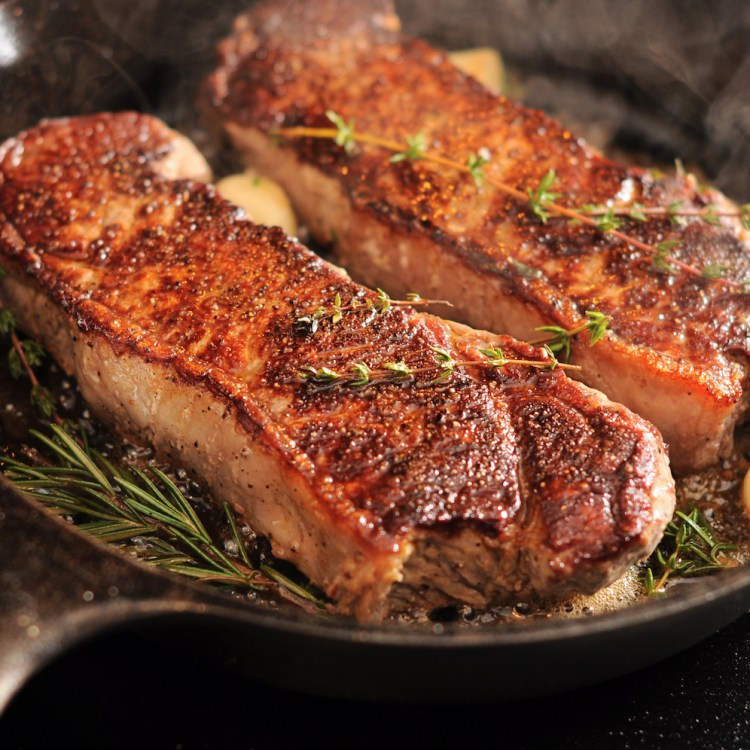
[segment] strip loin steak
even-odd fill
[[[39,338],[77,383],[94,412],[124,436],[154,445],[161,455],[192,470],[217,498],[237,507],[256,531],[269,537],[276,554],[296,564],[335,601],[340,612],[375,620],[395,611],[463,602],[480,608],[536,591],[546,595],[596,591],[654,548],[674,510],[674,488],[660,435],[649,423],[559,371],[519,365],[492,368],[479,348],[501,346],[507,358],[545,361],[545,352],[509,338],[478,332],[402,305],[374,313],[365,305],[379,296],[355,283],[280,230],[255,225],[207,184],[207,165],[190,143],[150,116],[126,113],[48,121],[0,146],[0,263],[5,270],[1,295],[28,333]],[[374,370],[387,362],[403,362],[420,371],[413,376],[359,387],[305,382],[299,372],[307,366],[345,371],[364,361]],[[357,299],[361,308],[344,311],[340,321],[320,319],[316,332],[299,320],[339,294],[344,306]],[[434,348],[477,366],[461,366],[444,383],[430,384],[440,374]]]

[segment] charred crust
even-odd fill
[[[502,347],[507,357],[544,359],[540,351],[506,337],[459,336],[441,320],[400,306],[370,317],[366,311],[348,312],[337,324],[325,319],[313,337],[299,330],[300,307],[327,304],[336,296],[376,299],[278,230],[253,226],[210,187],[194,182],[164,180],[153,167],[171,146],[167,129],[150,117],[123,114],[49,123],[22,135],[3,149],[0,212],[13,231],[0,234],[0,257],[14,272],[33,282],[68,313],[79,330],[107,341],[117,356],[134,355],[163,368],[166,376],[205,388],[231,410],[238,426],[304,480],[333,517],[384,550],[416,530],[450,535],[470,526],[488,539],[512,539],[522,547],[537,539],[586,566],[629,548],[653,518],[650,497],[657,470],[648,453],[654,436],[636,417],[598,404],[563,374],[517,365],[494,371],[485,365],[458,370],[444,386],[426,386],[433,374],[367,388],[314,388],[299,379],[299,369],[308,364],[343,369],[363,360],[373,367],[392,360],[437,372],[432,347],[446,348],[457,360],[482,360],[477,348],[490,342]],[[596,474],[602,443],[611,468],[607,480]],[[24,146],[20,162],[9,155],[16,143]],[[571,516],[575,522],[564,530],[558,521]]]
[[[703,386],[718,400],[739,403],[748,384],[750,347],[750,298],[704,278],[660,272],[650,255],[584,226],[572,226],[552,217],[543,225],[527,208],[489,190],[477,192],[470,177],[421,161],[382,168],[387,155],[377,149],[359,146],[349,155],[330,141],[295,139],[281,143],[303,164],[311,164],[341,185],[356,211],[368,213],[399,232],[422,236],[479,273],[502,278],[506,290],[535,308],[547,322],[570,327],[590,308],[611,316],[610,339],[619,338],[623,346],[654,351],[669,370],[694,365]],[[701,208],[725,199],[687,177],[658,177],[648,171],[610,162],[545,115],[493,95],[453,67],[440,52],[419,41],[396,36],[375,43],[364,37],[349,45],[334,36],[323,50],[316,46],[292,49],[283,34],[262,35],[218,71],[223,87],[214,87],[214,103],[224,120],[267,130],[298,125],[326,126],[325,110],[333,109],[346,120],[355,119],[357,130],[397,140],[422,129],[432,148],[460,161],[483,146],[490,150],[500,179],[523,190],[535,187],[550,168],[555,168],[564,202],[572,207],[610,202],[620,196],[647,206],[667,206],[676,201],[688,208]],[[712,264],[727,267],[730,279],[750,279],[750,254],[736,221],[727,220],[715,227],[693,218],[680,225],[654,217],[645,222],[626,221],[626,232],[652,246],[666,239],[679,239],[678,258],[701,269]],[[511,258],[541,271],[542,278],[534,281],[522,278],[509,263]],[[246,33],[264,23],[251,13],[244,21]]]

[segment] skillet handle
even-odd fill
[[[69,647],[95,634],[141,620],[185,611],[200,612],[217,603],[226,605],[227,599],[209,590],[204,591],[133,561],[95,541],[50,514],[33,500],[16,492],[0,476],[0,713],[32,674]]]

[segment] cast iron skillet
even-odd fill
[[[132,626],[275,685],[332,696],[413,701],[474,701],[542,694],[571,688],[636,670],[685,648],[730,622],[750,607],[750,568],[739,569],[677,587],[668,596],[615,613],[573,621],[540,621],[459,632],[446,625],[364,627],[344,619],[304,613],[282,603],[275,608],[244,603],[147,568],[87,538],[0,482],[0,709],[33,672],[71,646],[100,632]],[[242,3],[231,0],[215,4],[186,0],[71,0],[17,0],[0,4],[0,136],[10,135],[43,117],[135,106],[158,114],[198,136],[192,95],[215,42]],[[729,36],[714,40],[727,59],[702,67],[703,82],[675,72],[657,92],[653,67],[622,70],[615,59],[628,53],[629,36],[612,36],[612,19],[594,31],[563,2],[485,3],[413,2],[402,6],[408,27],[456,47],[497,42],[515,62],[557,73],[555,91],[572,91],[578,111],[596,102],[601,113],[602,91],[608,91],[606,114],[626,137],[635,137],[664,158],[670,147],[697,158],[739,200],[747,200],[746,162],[736,156],[750,151],[743,139],[723,140],[731,125],[716,130],[710,113],[732,111],[723,96],[747,64],[747,29],[735,21],[731,29],[714,19],[713,32]],[[666,28],[687,28],[684,4],[677,4]],[[682,45],[669,58],[689,63],[690,49]],[[709,101],[698,88],[714,84],[716,97]],[[538,19],[555,21],[556,36]],[[628,2],[631,14],[644,5]],[[531,98],[541,94],[530,84]],[[623,24],[622,9],[614,19]],[[740,50],[733,58],[725,50]]]

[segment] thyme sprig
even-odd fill
[[[361,295],[355,295],[348,302],[344,303],[340,293],[336,293],[332,302],[327,305],[321,305],[311,311],[296,317],[297,324],[308,329],[310,333],[315,333],[322,321],[329,320],[335,325],[342,320],[344,313],[356,311],[364,312],[369,314],[368,322],[377,315],[387,312],[391,307],[398,307],[409,306],[413,307],[438,305],[453,306],[449,301],[425,299],[415,293],[409,293],[406,300],[394,300],[383,290],[378,287],[376,300]]]
[[[743,228],[750,230],[750,203],[739,206],[738,209],[719,209],[715,204],[709,204],[703,207],[685,206],[683,201],[672,201],[668,206],[647,206],[638,202],[627,205],[617,206],[607,206],[600,204],[586,204],[582,208],[588,215],[602,217],[608,214],[612,216],[626,218],[641,222],[647,221],[649,217],[660,218],[667,218],[674,224],[682,224],[686,218],[698,218],[711,225],[716,226],[720,225],[722,218],[738,219]]]
[[[27,378],[31,384],[30,399],[32,406],[46,419],[54,419],[58,424],[62,424],[62,420],[58,415],[54,398],[48,388],[44,387],[37,378],[34,368],[40,366],[46,357],[46,353],[43,347],[35,341],[28,339],[21,339],[17,332],[17,322],[14,314],[0,303],[0,335],[9,337],[11,345],[7,360],[9,372],[14,379]]]
[[[718,541],[707,518],[700,509],[695,508],[688,513],[677,510],[674,519],[668,524],[661,542],[647,562],[641,580],[647,595],[651,596],[663,594],[668,581],[674,577],[691,577],[717,571],[738,565],[737,560],[730,554],[738,549],[735,545]]]
[[[301,367],[298,372],[300,380],[313,385],[322,387],[335,385],[354,388],[413,380],[420,375],[428,374],[434,376],[422,384],[426,386],[446,383],[458,368],[482,367],[499,368],[515,365],[532,367],[542,370],[568,369],[580,371],[580,367],[560,362],[550,348],[544,347],[548,358],[540,360],[507,358],[501,348],[489,346],[479,349],[484,359],[457,360],[446,350],[439,348],[432,348],[434,364],[430,366],[413,366],[403,361],[388,361],[374,367],[363,361],[350,364],[347,370],[336,370],[327,366],[319,367],[308,365]]]
[[[611,319],[603,313],[588,309],[585,313],[587,320],[579,325],[569,329],[565,329],[559,326],[550,325],[537,327],[535,330],[549,335],[527,342],[533,345],[544,344],[556,355],[561,362],[566,363],[570,361],[572,343],[578,335],[586,331],[589,331],[589,346],[593,346],[601,340],[607,332]]]
[[[231,536],[231,554],[212,538],[187,498],[169,476],[154,465],[141,469],[134,466],[118,467],[89,445],[83,432],[75,436],[59,425],[51,424],[48,435],[34,429],[29,432],[41,445],[45,455],[35,453],[37,460],[28,462],[6,456],[0,457],[3,472],[16,488],[33,496],[56,514],[73,520],[78,528],[100,540],[115,545],[151,565],[201,581],[252,590],[280,587],[309,602],[321,604],[317,596],[268,564],[253,565],[232,510],[226,503],[223,509]]]
[[[713,205],[700,208],[683,207],[680,202],[674,202],[666,207],[646,207],[638,202],[626,207],[589,205],[578,208],[572,208],[558,203],[563,194],[552,189],[557,183],[556,172],[552,168],[535,184],[522,189],[486,174],[483,168],[489,161],[487,148],[480,149],[479,154],[470,153],[464,163],[427,149],[423,132],[405,138],[405,145],[395,140],[356,130],[354,120],[346,121],[336,112],[329,110],[325,114],[334,128],[298,126],[281,128],[273,132],[275,137],[332,139],[350,155],[358,144],[372,145],[394,153],[391,162],[421,159],[470,175],[478,188],[486,182],[501,193],[529,207],[530,211],[543,223],[553,216],[563,218],[572,223],[588,225],[628,246],[639,249],[650,257],[658,268],[673,273],[676,269],[692,276],[722,283],[743,293],[750,290],[750,280],[735,281],[719,275],[709,273],[681,260],[670,251],[677,243],[667,248],[665,243],[649,244],[622,230],[624,217],[635,221],[645,221],[649,215],[667,216],[678,224],[685,217],[696,217],[712,224],[719,224],[721,217],[737,218],[746,229],[750,229],[750,204],[745,204],[737,210],[719,210]]]

